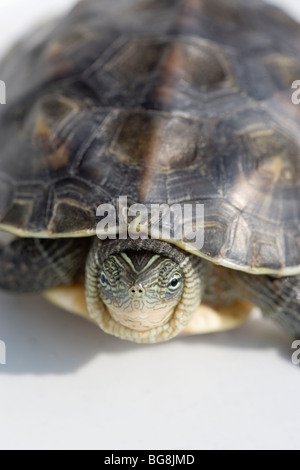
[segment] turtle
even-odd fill
[[[97,324],[107,333],[136,343],[155,343],[169,340],[180,334],[205,333],[233,328],[245,321],[255,305],[268,318],[277,322],[292,336],[300,335],[300,107],[292,103],[292,87],[300,76],[300,25],[279,8],[257,0],[82,0],[63,18],[44,24],[17,43],[1,62],[0,77],[7,85],[7,101],[0,109],[0,229],[3,236],[0,252],[0,288],[13,293],[41,292],[52,302]],[[190,228],[201,227],[203,237],[201,245],[195,246],[185,232],[181,237],[172,229],[168,238],[163,225],[167,214],[175,216],[175,208],[202,207],[202,218],[190,211]],[[109,211],[114,209],[124,227],[110,230]],[[141,207],[158,211],[158,217],[143,218]],[[129,229],[133,222],[136,228],[135,237]],[[132,207],[140,209],[133,218]],[[155,231],[149,230],[154,219]]]

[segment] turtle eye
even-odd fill
[[[107,287],[109,284],[106,274],[102,271],[100,275],[100,283],[102,287]]]
[[[181,287],[182,283],[182,276],[180,273],[176,273],[174,274],[173,274],[168,285],[168,287],[169,291],[174,292],[175,292]]]

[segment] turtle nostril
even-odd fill
[[[130,289],[130,294],[134,296],[139,295],[141,295],[145,293],[145,291],[143,287],[139,286],[134,286],[134,287]]]

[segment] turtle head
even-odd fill
[[[178,249],[167,243],[157,241],[147,240],[137,242],[124,240],[113,242],[96,242],[90,254],[87,265],[86,288],[88,309],[91,316],[101,327],[105,331],[125,339],[129,339],[138,342],[153,342],[164,341],[175,336],[184,328],[201,302],[201,277],[199,273],[202,265],[201,260]]]
[[[145,331],[165,325],[170,319],[175,308],[181,299],[184,283],[184,276],[180,267],[172,260],[153,253],[130,252],[112,255],[104,261],[100,272],[99,295],[115,321],[128,328],[139,331]]]

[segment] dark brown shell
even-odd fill
[[[252,272],[300,273],[300,107],[292,104],[292,82],[300,78],[300,25],[277,9],[258,0],[87,0],[79,3],[70,14],[54,25],[48,25],[17,45],[0,66],[0,77],[7,82],[7,105],[0,107],[0,227],[27,236],[86,236],[95,234],[96,207],[103,202],[113,202],[120,196],[128,196],[131,201],[167,204],[197,202],[205,205],[205,243],[201,255],[223,265]]]

